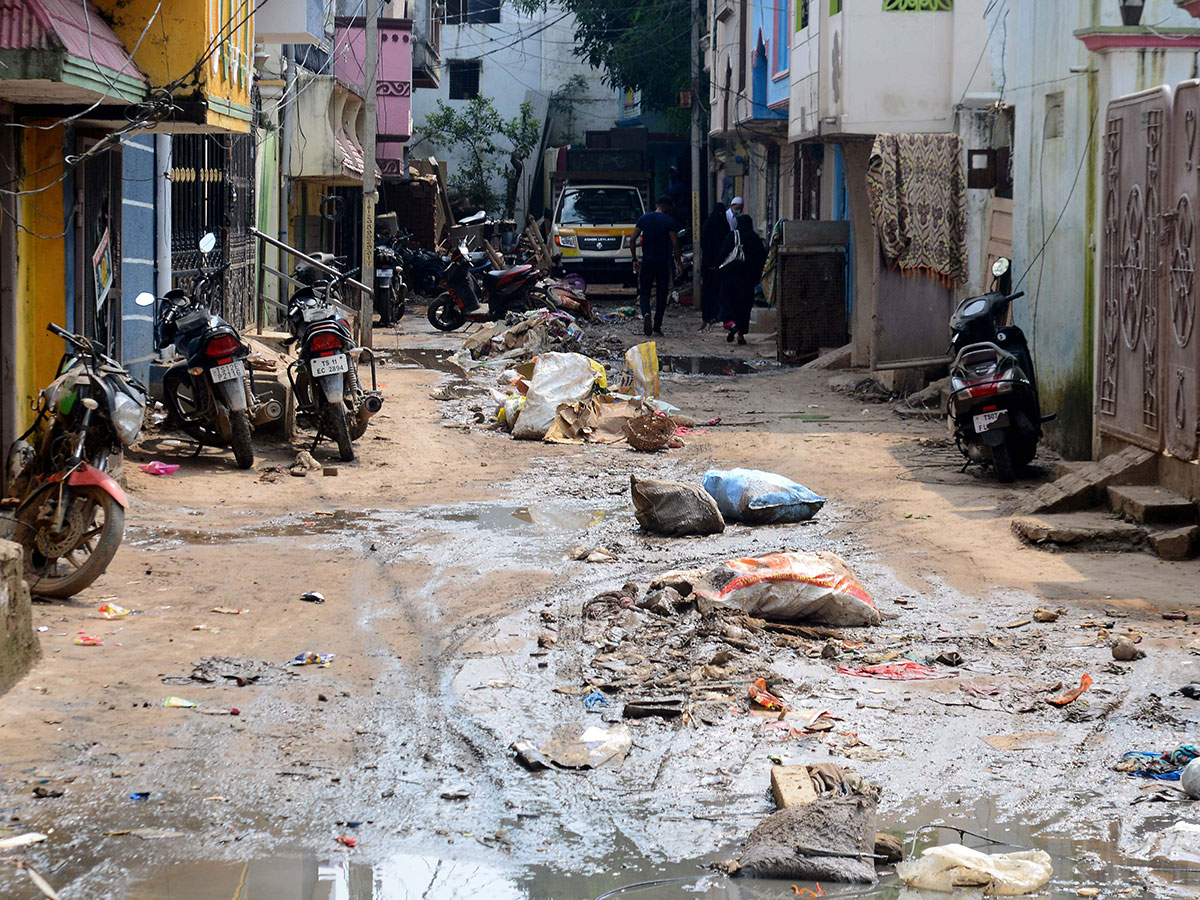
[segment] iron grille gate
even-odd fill
[[[86,159],[79,168],[76,188],[78,195],[77,282],[82,303],[77,313],[77,328],[84,334],[99,341],[113,358],[120,359],[122,354],[121,335],[122,309],[120,271],[121,249],[121,150],[113,149]]]
[[[171,215],[172,265],[174,286],[187,290],[193,285],[201,262],[198,245],[202,236],[211,230],[218,238],[217,248],[204,259],[206,269],[229,263],[222,277],[212,284],[208,300],[214,310],[240,329],[254,322],[255,248],[252,234],[255,224],[254,179],[254,135],[185,134],[172,137],[172,186]]]
[[[1189,81],[1174,91],[1165,86],[1120,98],[1109,105],[1104,140],[1104,240],[1102,260],[1100,343],[1098,350],[1097,409],[1100,433],[1187,460],[1196,459],[1198,448],[1200,341],[1195,334],[1196,304],[1196,206],[1200,189],[1200,148],[1197,144],[1197,119],[1200,114],[1200,81]]]

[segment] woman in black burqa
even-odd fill
[[[725,239],[731,233],[726,216],[726,207],[724,203],[716,202],[710,215],[703,225],[701,231],[702,273],[702,331],[719,320],[719,315],[722,303],[721,273],[719,266],[723,258],[720,254]]]
[[[719,257],[723,262],[733,252],[739,237],[743,248],[744,261],[734,262],[721,268],[722,284],[725,301],[724,312],[734,323],[727,337],[727,341],[732,342],[736,338],[739,344],[746,344],[745,335],[748,330],[755,288],[760,282],[767,255],[766,247],[754,229],[751,217],[745,214],[738,216],[736,232],[730,232],[724,240]]]

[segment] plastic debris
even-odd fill
[[[609,701],[605,694],[598,690],[594,690],[583,698],[583,704],[588,711],[592,711],[600,707],[605,707],[609,706]]]
[[[194,708],[198,706],[197,703],[175,696],[169,696],[163,701],[162,706],[169,708]]]
[[[358,839],[346,836],[339,836],[335,838],[336,842],[351,849],[355,848],[357,845],[357,840]]]
[[[29,832],[20,835],[0,840],[0,850],[7,850],[29,845],[47,840],[48,836],[44,834],[36,832]]]
[[[796,523],[809,520],[822,508],[826,500],[798,483],[778,474],[750,469],[735,468],[731,470],[711,470],[705,473],[703,483],[705,490],[714,497],[726,522],[744,522],[748,524],[769,524]]]
[[[770,691],[766,684],[765,678],[759,678],[748,687],[748,694],[752,702],[763,708],[770,710],[788,711],[790,707],[784,700]]]
[[[75,645],[86,646],[103,646],[103,641],[101,638],[87,634],[83,632],[80,632],[74,640]]]
[[[155,460],[138,467],[148,474],[159,476],[164,475],[170,475],[179,470],[180,465],[176,464],[168,464]]]
[[[1035,850],[989,855],[960,844],[951,844],[927,848],[919,860],[908,860],[897,865],[896,873],[908,888],[950,893],[959,888],[979,888],[987,896],[1007,896],[1029,894],[1043,887],[1049,880],[1053,872],[1051,857],[1045,851]]]
[[[531,771],[541,771],[551,768],[551,764],[536,746],[528,741],[516,741],[509,748],[515,753],[518,761],[527,769]]]
[[[1056,697],[1048,698],[1046,702],[1056,706],[1064,706],[1074,701],[1092,685],[1092,679],[1089,673],[1084,673],[1081,679],[1080,686]]]
[[[336,654],[330,653],[302,652],[289,661],[288,665],[317,665],[321,667],[328,667],[335,658]]]
[[[98,612],[106,619],[115,619],[129,615],[132,611],[113,603],[106,603],[98,607]]]
[[[659,378],[659,365],[656,342],[650,341],[630,347],[625,353],[625,364],[620,374],[617,389],[619,393],[646,398],[655,398],[659,396],[660,385]]]
[[[325,596],[319,592],[311,591],[301,595],[299,599],[302,601],[321,604],[325,602]]]
[[[611,762],[619,762],[625,758],[632,746],[632,734],[627,725],[619,724],[606,729],[599,726],[589,726],[580,732],[569,726],[561,727],[550,740],[536,748],[542,756],[560,768],[569,769],[586,769],[597,768]]]
[[[148,800],[152,794],[146,790],[141,792],[135,792],[128,794],[130,800],[137,801],[141,801]]]
[[[957,677],[958,671],[933,668],[911,660],[901,660],[895,662],[865,666],[841,666],[836,670],[842,674],[888,680],[930,680]]]
[[[1183,770],[1194,760],[1200,757],[1200,751],[1195,744],[1183,744],[1168,752],[1146,751],[1131,751],[1124,754],[1119,762],[1114,766],[1115,770],[1137,776],[1166,781],[1180,780]]]

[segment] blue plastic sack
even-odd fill
[[[762,471],[738,468],[726,471],[712,469],[704,474],[703,487],[715,500],[726,521],[738,521],[750,524],[775,524],[803,522],[812,518],[827,501],[803,486],[781,475]]]

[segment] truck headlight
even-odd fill
[[[631,235],[625,235],[622,239],[621,249],[629,249],[631,244]]]
[[[572,234],[562,234],[555,237],[556,244],[561,247],[575,249],[579,248],[576,236]]]
[[[122,443],[127,446],[132,444],[138,436],[144,420],[144,407],[123,392],[117,391],[112,412],[112,421]]]

